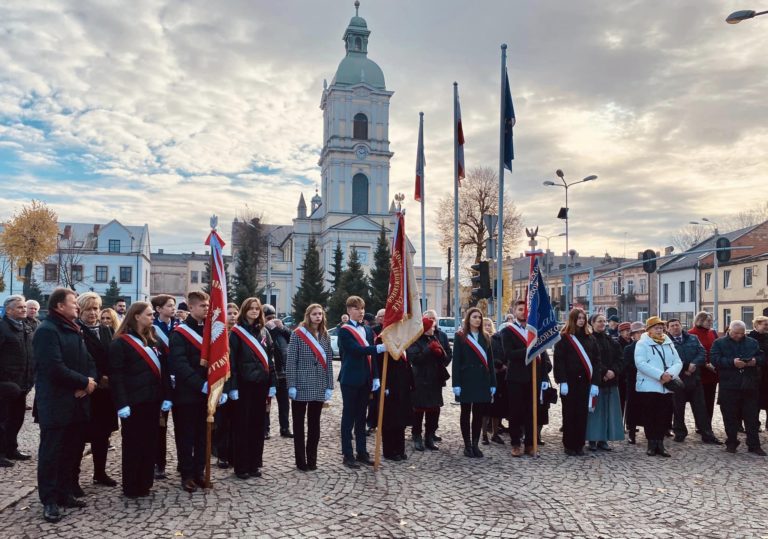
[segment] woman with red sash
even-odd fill
[[[155,347],[157,343],[153,329],[154,313],[152,306],[146,302],[135,302],[128,310],[110,346],[110,365],[111,369],[110,384],[117,412],[122,422],[122,482],[124,494],[129,497],[142,497],[148,495],[154,479],[154,468],[158,430],[157,423],[160,412],[169,410],[172,404],[168,399],[171,391],[169,372],[164,358]]]
[[[461,404],[460,425],[465,446],[464,455],[468,457],[483,457],[479,444],[483,418],[487,413],[487,409],[496,391],[496,378],[493,360],[491,337],[483,329],[483,313],[477,308],[470,308],[466,313],[461,330],[455,335],[452,370],[453,393]]]
[[[234,469],[236,476],[241,479],[262,476],[258,468],[263,467],[264,427],[267,399],[275,396],[277,383],[273,358],[273,344],[265,325],[264,313],[259,299],[252,297],[243,302],[235,325],[230,332],[229,338],[230,348],[231,389],[229,393],[230,400],[237,401],[234,423],[233,443]]]
[[[333,388],[333,354],[330,337],[327,331],[324,309],[320,304],[310,304],[305,311],[304,320],[290,338],[286,364],[286,381],[291,402],[291,412],[293,424],[295,459],[296,467],[302,471],[313,471],[317,469],[317,452],[320,436],[320,418],[324,402],[331,400]],[[305,415],[307,419],[307,436],[305,441],[304,431]]]
[[[563,427],[563,445],[568,456],[583,456],[586,436],[587,420],[589,411],[594,409],[594,403],[599,393],[598,385],[601,371],[599,350],[595,339],[591,334],[591,329],[587,323],[586,313],[582,309],[576,308],[570,312],[567,323],[561,332],[561,339],[554,347],[554,371],[555,381],[559,384],[563,405],[562,417]]]

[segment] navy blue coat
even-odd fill
[[[206,401],[207,395],[201,392],[207,380],[207,367],[200,365],[201,353],[188,339],[177,330],[173,330],[170,337],[170,350],[168,362],[170,373],[174,377],[175,383],[172,400],[174,405],[201,404]],[[202,336],[204,326],[199,324],[191,316],[183,323]]]
[[[710,351],[711,363],[717,367],[720,378],[720,387],[724,389],[741,389],[758,391],[761,379],[761,373],[760,368],[765,364],[765,358],[759,347],[759,343],[755,339],[746,336],[738,342],[725,335],[714,342]],[[734,358],[750,359],[755,357],[757,366],[739,369],[734,364]]]
[[[340,369],[339,380],[341,384],[358,387],[366,385],[370,386],[373,379],[378,377],[376,345],[361,346],[355,337],[343,326],[352,325],[350,322],[339,328],[338,335],[338,342],[342,364]],[[375,338],[372,330],[369,326],[364,326],[367,343],[373,343]],[[370,369],[367,357],[371,356]]]

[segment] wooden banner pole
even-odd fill
[[[379,405],[377,427],[375,444],[374,463],[374,471],[378,471],[380,466],[381,454],[382,430],[384,410],[385,394],[386,388],[389,353],[385,351],[384,356],[382,373],[379,400]]]

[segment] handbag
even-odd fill
[[[676,392],[684,389],[685,385],[683,381],[679,377],[675,375],[672,379],[662,385],[667,391]],[[663,346],[661,348],[661,358],[665,373],[667,369],[664,355]]]

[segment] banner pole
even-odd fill
[[[206,449],[205,472],[205,488],[209,489],[213,487],[212,486],[210,478],[211,472],[211,466],[210,466],[212,446],[212,432],[213,422],[209,416],[207,423],[206,438]]]
[[[532,362],[532,382],[533,404],[532,412],[533,414],[532,420],[533,438],[533,457],[538,457],[538,396],[537,385],[538,387],[537,378],[537,358],[534,358]]]
[[[374,457],[374,471],[377,472],[380,466],[381,454],[382,430],[387,376],[389,353],[385,351],[384,355],[382,373],[379,400],[379,405]]]

